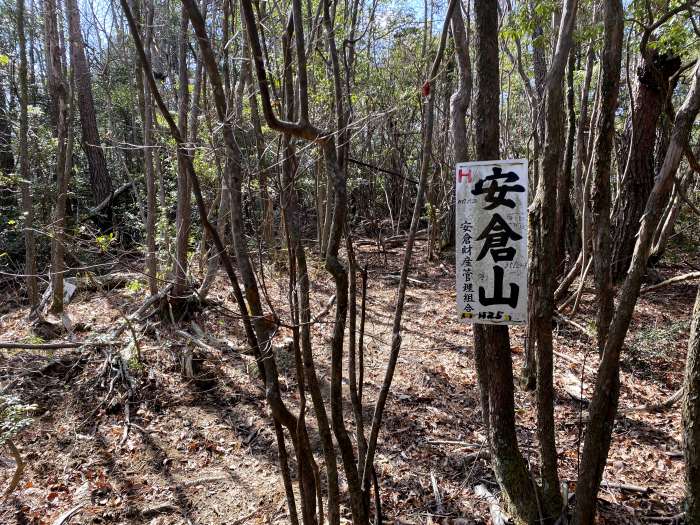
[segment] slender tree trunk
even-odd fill
[[[186,294],[190,227],[191,223],[190,189],[187,171],[187,164],[184,151],[178,150],[177,194],[175,256],[173,271],[175,284],[173,288],[173,295],[180,298]],[[178,125],[181,136],[186,140],[188,136],[189,88],[189,78],[187,61],[188,33],[189,20],[184,7],[182,8],[178,47],[179,88],[178,93]],[[188,148],[192,146],[188,143]],[[187,155],[192,155],[188,151]]]
[[[686,465],[686,523],[693,525],[700,523],[700,289],[699,287],[691,320],[691,329],[688,344],[687,362],[685,371],[684,394],[682,410],[684,449],[684,453]]]
[[[25,260],[25,269],[28,299],[32,313],[37,308],[39,300],[38,293],[36,258],[36,250],[34,234],[34,209],[32,192],[33,178],[30,173],[28,150],[28,92],[25,26],[25,5],[24,0],[18,0],[17,7],[17,31],[19,42],[20,64],[19,72],[20,90],[20,112],[19,145],[21,192],[21,201],[24,218]]]
[[[545,53],[545,48],[542,25],[542,21],[534,9],[535,3],[531,2],[532,16],[534,20],[535,26],[532,33],[533,46],[532,51],[532,58],[534,74],[534,82],[535,88],[534,95],[533,128],[533,154],[532,158],[533,172],[533,187],[537,187],[540,175],[540,164],[545,132],[544,93],[546,88],[547,64]]]
[[[351,441],[345,425],[344,416],[342,387],[344,342],[348,303],[348,271],[339,258],[339,250],[343,234],[347,221],[347,174],[345,152],[346,141],[350,140],[346,126],[342,80],[335,33],[335,17],[331,15],[331,0],[324,0],[322,8],[327,47],[331,62],[331,67],[334,90],[334,106],[338,139],[326,141],[323,148],[328,177],[334,189],[334,203],[331,226],[325,253],[325,268],[333,276],[336,287],[336,312],[331,347],[331,423],[341,456],[350,494],[350,503],[353,522],[361,524],[368,523],[368,499],[363,496],[361,474],[358,469]],[[295,0],[294,7],[295,32],[298,57],[297,61],[302,65],[302,59],[299,50],[303,48],[303,32],[301,20],[301,0]],[[308,118],[308,100],[303,95],[300,99],[300,114],[303,119]]]
[[[66,115],[67,107],[67,88],[64,77],[63,54],[57,27],[56,12],[56,6],[54,0],[49,0],[45,4],[44,13],[47,77],[47,85],[52,104],[50,115],[55,128],[53,132],[57,139],[56,162],[56,203],[54,211],[54,229],[51,247],[52,270],[51,275],[52,298],[51,309],[55,314],[63,311],[64,247],[65,212],[70,164],[71,160],[68,155],[66,145],[66,135],[71,126],[71,118]],[[71,103],[71,113],[75,104]]]
[[[451,23],[458,69],[458,87],[451,99],[450,119],[454,158],[455,163],[468,161],[468,137],[466,119],[466,115],[471,99],[473,86],[468,36],[465,31],[464,23],[461,9],[454,9]],[[487,438],[489,435],[489,414],[488,373],[481,347],[479,345],[479,355],[476,354],[477,347],[475,344],[475,359],[478,372],[478,378],[483,422],[485,426]],[[455,180],[452,184],[454,189]]]
[[[57,25],[57,9],[55,0],[43,0],[43,7],[45,63],[46,80],[50,103],[47,111],[54,136],[57,132],[57,112],[59,105],[58,100],[59,86],[62,75],[51,74],[54,72],[63,70],[61,56],[61,50]]]
[[[158,254],[156,244],[156,221],[158,212],[156,202],[156,189],[153,154],[154,150],[153,129],[153,104],[152,97],[143,80],[142,74],[143,68],[139,68],[141,83],[143,87],[144,109],[143,127],[144,141],[144,160],[147,198],[146,245],[147,252],[146,257],[146,270],[148,277],[149,289],[152,294],[157,293],[158,289],[157,275],[158,271]],[[150,62],[151,50],[151,45],[153,37],[153,8],[144,2],[146,26],[145,37],[146,49],[146,57]]]
[[[258,347],[257,355],[266,385],[266,397],[274,419],[287,429],[292,436],[298,461],[302,463],[301,467],[308,473],[313,471],[313,460],[305,434],[298,436],[299,420],[286,407],[281,398],[277,369],[274,357],[268,356],[272,331],[272,326],[264,315],[256,280],[247,248],[243,228],[243,221],[241,188],[242,184],[241,161],[241,154],[228,108],[223,86],[216,59],[210,44],[203,18],[193,0],[183,0],[183,15],[187,14],[191,20],[198,40],[202,58],[210,80],[218,117],[221,124],[226,146],[227,159],[225,177],[230,181],[232,234],[235,253],[246,297],[238,299],[239,308],[247,311],[252,317],[250,338],[255,340]],[[235,277],[227,255],[216,231],[212,229],[209,233],[214,239],[228,273],[233,283]],[[251,43],[255,47],[253,55],[256,60],[256,66],[263,67],[263,74],[258,71],[260,86],[266,85],[264,81],[264,66],[257,62],[262,57],[256,32],[248,31]],[[247,28],[255,22],[252,7],[244,1],[243,8]],[[266,118],[270,116],[271,101],[266,97]],[[315,510],[311,509],[312,513],[306,516],[312,524],[316,521]],[[190,168],[192,161],[186,156]],[[301,509],[309,509],[306,503]],[[308,502],[308,498],[304,496],[303,501]],[[191,176],[193,183],[197,179]],[[265,352],[264,359],[261,352]]]
[[[297,426],[297,419],[286,407],[282,401],[275,361],[267,355],[263,358],[262,351],[269,352],[269,328],[266,319],[256,310],[260,305],[251,301],[251,294],[247,294],[247,302],[241,290],[237,276],[221,238],[209,220],[200,185],[193,163],[185,147],[185,140],[160,94],[149,62],[147,61],[136,23],[126,0],[120,2],[129,26],[131,34],[142,62],[146,79],[156,103],[167,124],[171,134],[176,143],[178,150],[182,151],[187,168],[186,172],[191,182],[200,218],[207,233],[213,240],[216,248],[221,255],[243,323],[247,340],[256,358],[259,372],[264,379],[266,390],[266,398],[273,416],[278,421],[294,436]],[[217,105],[217,111],[224,109],[225,101],[218,72],[214,66],[214,74],[210,75]],[[261,348],[256,331],[265,336],[265,346]],[[224,129],[231,124],[224,120],[225,111],[218,113],[225,124]],[[208,63],[216,64],[211,53],[206,57]],[[300,452],[296,440],[294,444],[298,457],[304,457]],[[231,136],[226,133],[228,147],[235,146],[230,141]],[[209,43],[205,35],[205,39],[200,39],[200,46],[204,52],[203,42]],[[247,16],[253,17],[252,8],[248,5]],[[285,444],[278,440],[281,455]],[[199,26],[201,30],[205,27],[202,20]],[[196,10],[196,6],[189,4],[189,8]]]
[[[584,207],[583,200],[586,168],[588,164],[588,155],[586,139],[586,132],[590,131],[592,127],[589,115],[589,93],[594,65],[595,51],[593,43],[589,43],[586,62],[586,66],[584,80],[580,98],[580,111],[579,124],[576,136],[575,152],[576,159],[574,171],[574,192],[575,212],[577,224],[577,231],[583,232],[583,221]],[[595,11],[592,19],[596,19]]]
[[[5,77],[5,73],[0,73],[0,102],[0,172],[7,176],[14,171],[14,156],[12,150],[12,128],[4,83]]]
[[[577,8],[577,0],[568,0],[564,5],[556,48],[548,74],[544,96],[545,110],[545,140],[541,171],[536,194],[530,207],[530,216],[529,309],[528,332],[537,355],[537,427],[541,453],[543,490],[544,496],[543,506],[546,518],[551,519],[561,514],[562,505],[557,465],[554,412],[552,319],[554,311],[554,276],[557,272],[556,263],[557,240],[556,215],[557,186],[561,173],[564,130],[563,108],[564,104],[563,80],[567,59],[570,53]]]
[[[82,144],[88,161],[90,184],[93,191],[94,204],[98,204],[111,197],[112,193],[112,182],[108,172],[104,154],[102,148],[98,129],[89,68],[85,53],[85,46],[81,32],[80,15],[77,4],[77,0],[65,0],[67,14],[72,68],[75,80],[82,132]],[[112,210],[112,205],[110,202],[102,211],[98,220],[98,226],[103,230],[109,230],[113,227]]]
[[[571,203],[570,196],[573,179],[572,175],[574,147],[576,132],[576,117],[574,83],[574,72],[576,65],[577,45],[570,52],[566,78],[567,89],[566,93],[567,115],[568,126],[567,131],[563,171],[557,182],[557,210],[555,223],[557,228],[557,253],[556,262],[558,267],[568,252],[570,265],[574,262],[578,254],[578,232]]]
[[[248,86],[248,98],[250,106],[251,120],[255,136],[256,153],[258,162],[260,202],[259,210],[260,216],[260,232],[265,245],[269,251],[273,248],[273,206],[268,187],[268,167],[265,158],[265,146],[257,97],[252,74],[252,66],[245,69],[248,76],[247,82]],[[246,42],[246,54],[249,61],[249,46]],[[315,167],[313,172],[317,173]]]
[[[456,90],[450,98],[450,132],[455,163],[468,161],[468,148],[466,114],[471,102],[473,83],[471,71],[471,58],[469,50],[470,30],[470,21],[468,17],[466,27],[461,7],[455,9],[452,16],[451,27],[454,43],[458,77]],[[455,205],[450,198],[449,231],[445,236],[448,240],[448,244],[453,245],[455,240]],[[455,195],[455,178],[450,176],[450,195]]]
[[[63,300],[64,291],[65,265],[64,255],[65,251],[66,206],[71,171],[73,166],[72,161],[74,138],[72,124],[74,111],[73,90],[73,81],[71,78],[71,89],[67,100],[60,98],[59,116],[58,147],[56,185],[57,190],[54,214],[54,233],[51,248],[52,270],[51,274],[52,290],[52,300],[51,311],[55,313],[61,313],[64,307]]]
[[[146,220],[144,225],[146,237],[145,272],[147,277],[149,292],[154,295],[158,291],[157,276],[157,255],[155,241],[156,207],[156,194],[153,159],[153,113],[152,102],[149,91],[144,83],[142,66],[137,58],[136,71],[136,86],[143,133],[143,166],[146,189]],[[132,8],[139,25],[148,59],[150,60],[150,45],[152,38],[153,11],[145,0],[142,5],[140,0],[132,0]]]
[[[590,198],[594,273],[598,299],[598,306],[596,323],[598,347],[602,353],[614,309],[611,267],[610,263],[611,251],[610,217],[611,197],[610,187],[612,154],[614,143],[615,115],[619,93],[623,37],[624,14],[621,0],[608,0],[604,6],[604,45],[602,57],[602,75],[600,85],[600,104],[593,155],[593,178]]]
[[[676,221],[685,202],[682,195],[687,195],[687,192],[693,179],[693,173],[685,173],[681,180],[676,182],[677,186],[672,199],[668,206],[663,220],[658,228],[654,238],[654,242],[650,257],[650,262],[657,261],[662,257],[669,239],[673,233]]]
[[[378,398],[375,406],[367,449],[367,453],[362,471],[362,483],[366,503],[368,505],[370,477],[373,468],[378,436],[387,399],[393,378],[401,346],[401,325],[403,317],[406,288],[415,238],[424,203],[425,191],[433,158],[433,133],[435,110],[435,90],[431,88],[427,95],[420,178],[409,231],[407,237],[405,251],[403,259],[392,328],[392,340],[389,360]],[[448,31],[454,12],[460,9],[460,0],[451,0],[448,6],[438,49],[426,82],[430,84],[438,75],[439,69],[446,46]]]

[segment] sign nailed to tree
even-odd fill
[[[458,314],[464,322],[490,324],[525,324],[527,320],[527,202],[527,160],[499,160],[456,164],[456,273]]]

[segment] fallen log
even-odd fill
[[[670,278],[657,284],[648,286],[641,289],[640,294],[644,294],[658,289],[669,285],[694,279],[700,278],[700,271],[696,271],[681,275]]]
[[[684,388],[682,387],[676,391],[676,392],[660,403],[653,403],[631,408],[619,410],[617,414],[627,414],[637,412],[653,412],[662,411],[670,408],[683,397]]]
[[[73,342],[65,341],[61,342],[43,343],[26,343],[18,342],[0,341],[0,349],[19,349],[42,350],[51,350],[73,348],[79,348],[89,346],[112,346],[118,344],[111,341],[103,341],[87,340],[89,341]]]
[[[76,292],[83,291],[111,290],[124,287],[135,281],[138,281],[143,278],[143,274],[127,272],[116,272],[103,275],[85,275],[64,278],[64,294],[63,301],[64,305],[69,303],[74,296]],[[43,311],[48,305],[52,296],[52,286],[50,285],[45,291],[40,302],[38,310]]]
[[[384,248],[390,248],[398,246],[404,243],[408,240],[408,234],[400,234],[390,237],[384,238],[381,242]],[[416,232],[415,237],[416,240],[427,240],[428,233],[427,229]]]
[[[140,512],[141,517],[147,519],[154,518],[162,514],[168,514],[175,513],[179,512],[178,508],[173,504],[168,502],[159,503],[143,509]]]
[[[70,519],[85,507],[85,503],[80,503],[67,511],[61,514],[51,525],[63,525],[69,522]]]
[[[498,500],[484,485],[481,484],[476,486],[474,490],[476,495],[486,500],[489,505],[489,511],[491,515],[491,521],[493,525],[507,525],[509,522],[509,518],[502,509],[502,508]]]
[[[98,215],[109,205],[118,197],[128,189],[134,187],[134,182],[127,182],[112,192],[112,193],[96,206],[88,210],[88,217],[94,217]]]
[[[590,400],[583,395],[583,391],[584,389],[580,379],[567,371],[562,380],[564,388],[567,394],[573,399],[586,405],[590,404]]]
[[[558,312],[556,312],[554,316],[556,321],[557,320],[574,328],[579,331],[590,339],[595,340],[596,336],[582,325],[576,322],[564,315]]]
[[[18,485],[25,467],[25,464],[19,451],[11,439],[8,438],[5,442],[9,449],[16,463],[15,472],[7,488],[4,493],[4,498],[8,498]]]
[[[603,480],[601,483],[601,487],[604,488],[613,489],[630,492],[634,492],[644,494],[648,494],[654,491],[651,487],[647,487],[629,484],[611,482]]]
[[[558,357],[568,362],[581,367],[584,367],[584,363],[577,359],[566,354],[554,350],[553,354]],[[598,373],[596,370],[589,367],[590,366],[585,366],[585,372],[589,374],[594,376]]]
[[[381,277],[384,280],[398,282],[400,281],[400,275],[392,274],[388,274]],[[406,278],[410,283],[422,286],[426,286],[430,283],[413,278]]]
[[[679,524],[683,523],[683,520],[685,516],[685,511],[680,513],[672,516],[649,516],[645,518],[645,521],[655,523],[664,523]]]

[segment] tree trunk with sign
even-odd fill
[[[537,498],[533,496],[533,488],[527,466],[519,449],[515,427],[513,371],[508,327],[475,324],[474,329],[474,354],[481,390],[484,424],[487,429],[494,470],[497,480],[512,513],[518,522],[533,523],[538,520]],[[496,1],[475,3],[476,80],[477,88],[474,110],[477,160],[499,159],[499,101],[498,8]],[[463,153],[464,138],[454,136],[456,154]]]

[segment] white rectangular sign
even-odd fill
[[[527,248],[528,168],[526,159],[459,163],[456,167],[456,275],[458,315],[464,322],[490,324],[525,324],[527,320],[527,269],[528,253]]]

